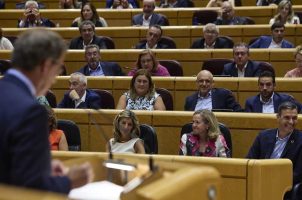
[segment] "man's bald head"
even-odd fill
[[[204,97],[208,94],[211,89],[213,88],[214,84],[213,76],[211,72],[207,70],[203,70],[198,73],[196,81],[197,87],[199,90],[199,94]]]

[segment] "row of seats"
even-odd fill
[[[196,11],[211,10],[217,10],[220,8],[168,8],[157,8],[155,11],[162,14],[167,17],[170,25],[192,25],[193,16]],[[142,12],[142,9],[130,9],[118,10],[102,9],[98,9],[98,14],[105,19],[110,27],[115,26],[131,26],[131,20],[133,16]],[[235,11],[237,16],[251,17],[256,24],[268,24],[270,19],[274,16],[277,8],[269,6],[265,7],[256,6],[252,7],[235,7]],[[51,20],[56,24],[61,27],[70,27],[72,23],[75,18],[80,16],[80,9],[70,9],[66,10],[62,9],[46,9],[40,11],[41,15],[42,16]],[[17,27],[17,20],[23,16],[23,10],[13,10],[5,9],[0,12],[0,23],[2,27]],[[302,6],[298,5],[293,7],[294,11],[302,11]]]

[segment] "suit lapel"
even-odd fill
[[[293,151],[296,145],[295,143],[296,135],[296,133],[297,135],[296,130],[294,130],[287,143],[281,155],[281,158],[284,158],[287,154],[292,155],[295,154],[291,151]]]
[[[279,102],[280,100],[279,96],[276,95],[278,94],[274,93],[273,100],[274,106],[274,110],[277,114]]]
[[[255,104],[255,112],[257,112],[261,113],[262,111],[262,103],[260,101],[260,96],[258,93],[256,101],[254,102]]]
[[[238,69],[236,68],[236,64],[235,63],[231,64],[233,65],[231,72],[231,76],[234,77],[238,77]]]
[[[267,152],[265,156],[266,159],[269,159],[274,149],[274,148],[276,141],[276,137],[277,129],[273,129],[268,138],[266,146],[267,150],[266,152]]]

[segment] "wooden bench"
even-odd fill
[[[231,58],[233,57],[231,49],[198,50],[188,49],[182,49],[166,50],[160,49],[162,50],[154,50],[155,53],[158,60],[176,60],[180,62],[182,66],[184,72],[184,76],[195,76],[201,70],[203,62],[208,59],[213,58]],[[250,49],[250,59],[253,60],[264,61],[272,63],[276,72],[276,76],[283,77],[287,71],[295,67],[294,54],[295,49]],[[126,49],[128,50],[101,50],[101,56],[102,60],[111,61],[119,63],[123,70],[126,74],[133,68],[134,68],[138,55],[142,50]],[[77,71],[86,64],[84,56],[84,50],[69,50],[66,55],[65,60],[65,64],[67,68],[67,74]],[[0,59],[10,59],[11,55],[11,51],[2,50],[0,55]]]
[[[192,17],[194,12],[200,10],[217,10],[220,8],[156,8],[155,12],[163,14],[169,19],[170,25],[192,25]],[[98,13],[101,17],[105,18],[109,26],[131,26],[131,20],[133,16],[142,12],[142,9],[127,9],[121,10],[101,9],[97,9]],[[256,24],[268,24],[269,20],[275,15],[276,7],[266,6],[249,6],[245,7],[236,7],[235,10],[237,16],[245,16],[252,17]],[[56,24],[61,27],[70,27],[70,26],[75,18],[80,16],[80,9],[41,9],[40,12],[42,17],[48,18],[52,20]],[[9,9],[5,9],[0,12],[0,23],[2,27],[17,27],[17,21],[23,14],[23,10]],[[298,11],[302,10],[302,6],[293,6],[294,10]]]
[[[82,150],[87,151],[100,152],[105,151],[105,146],[106,142],[102,134],[98,130],[94,122],[98,123],[101,131],[111,137],[112,135],[112,125],[114,117],[121,111],[117,110],[101,110],[97,111],[85,109],[86,110],[76,109],[55,109],[58,119],[67,119],[77,122],[81,132]],[[233,157],[237,158],[241,158],[245,157],[256,136],[261,130],[276,127],[276,114],[246,113],[224,113],[216,112],[217,119],[228,126],[232,134],[233,148]],[[193,112],[177,111],[135,111],[138,117],[140,123],[145,123],[153,126],[156,130],[158,138],[158,142],[159,154],[177,155],[179,150],[180,132],[183,125],[191,121]],[[300,123],[297,128],[302,128]]]
[[[96,35],[103,36],[108,36],[112,38],[115,43],[116,49],[129,49],[134,48],[137,43],[142,39],[146,37],[147,27],[106,27],[104,28],[96,28]],[[249,26],[239,25],[233,26],[219,26],[220,35],[225,35],[229,36],[233,39],[235,43],[239,42],[243,42],[248,43],[253,38],[259,37],[260,33],[264,35],[271,35],[270,25],[253,25]],[[178,49],[189,49],[194,41],[199,38],[203,36],[203,26],[170,26],[166,27],[162,27],[164,36],[165,35],[173,38],[176,43]],[[295,45],[298,45],[302,43],[302,25],[287,25],[285,33],[285,39],[291,42]],[[51,29],[57,32],[65,39],[67,43],[73,38],[78,37],[80,34],[78,28],[73,28],[69,27],[61,28],[53,28]],[[27,30],[27,28],[3,28],[3,36],[17,36],[23,31]]]
[[[292,166],[291,161],[284,159],[259,160],[237,159],[209,158],[203,157],[174,156],[156,155],[152,155],[155,164],[161,168],[165,169],[182,164],[200,167],[209,166],[215,168],[220,173],[222,180],[221,189],[218,193],[217,199],[232,200],[256,200],[279,199],[283,199],[284,192],[291,188],[292,180]],[[52,152],[53,158],[59,159],[65,162],[77,158],[85,159],[92,157],[98,157],[105,160],[109,155],[102,153],[74,152]],[[139,164],[148,164],[149,156],[145,155],[115,154],[114,158],[123,160],[128,163]]]

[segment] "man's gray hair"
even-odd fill
[[[34,5],[38,10],[39,8],[39,6],[37,2],[33,0],[30,0],[26,1],[25,5],[25,9],[27,9],[30,5]]]
[[[85,84],[87,87],[87,77],[83,74],[79,72],[75,72],[71,74],[70,73],[70,77],[78,77],[80,82]]]
[[[84,25],[92,25],[90,26],[94,29],[92,30],[95,31],[95,25],[92,21],[88,20],[83,20],[85,21],[82,21],[79,27],[79,29],[80,33]]]
[[[27,71],[31,71],[40,65],[48,59],[52,59],[54,63],[65,53],[66,49],[66,45],[61,36],[57,33],[49,30],[43,29],[32,29],[26,31],[19,36],[15,43],[15,46],[12,55],[12,64],[15,68],[19,68]]]
[[[216,27],[216,25],[212,23],[210,23],[206,24],[203,28],[203,33],[205,33],[207,31],[213,31],[213,30],[217,32],[218,35],[219,33],[219,29],[217,25]]]

